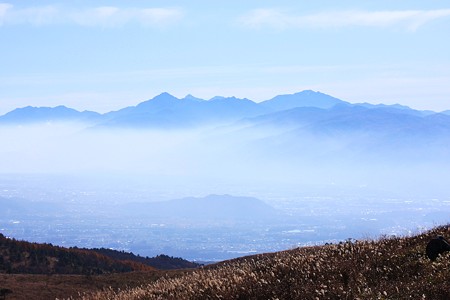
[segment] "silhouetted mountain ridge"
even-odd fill
[[[65,107],[61,105],[56,107],[35,107],[29,106],[22,108],[18,108],[0,117],[0,123],[6,124],[11,123],[15,124],[26,123],[46,122],[59,121],[71,121],[94,122],[98,121],[101,117],[101,114],[94,112],[90,111],[86,111],[80,112],[74,109]]]
[[[391,105],[362,103],[352,104],[343,100],[318,92],[308,90],[288,95],[280,95],[268,100],[257,103],[245,98],[215,96],[207,101],[190,95],[180,99],[168,93],[163,93],[151,99],[129,107],[103,114],[87,111],[81,112],[62,106],[52,108],[46,107],[26,107],[16,109],[0,117],[0,124],[21,124],[60,121],[72,121],[89,122],[100,128],[149,128],[166,129],[189,128],[210,125],[214,126],[231,124],[244,120],[254,126],[258,125],[282,126],[299,124],[306,125],[315,130],[360,130],[364,129],[377,130],[388,128],[396,130],[397,127],[412,126],[410,131],[415,130],[419,127],[425,132],[438,128],[445,131],[450,127],[447,110],[438,115],[430,111],[420,111],[398,104]]]
[[[163,93],[153,98],[141,103],[136,106],[124,108],[118,111],[108,113],[104,115],[104,121],[98,124],[103,127],[139,127],[162,128],[174,128],[193,127],[211,124],[231,122],[245,117],[254,116],[268,111],[256,103],[247,99],[216,97],[209,100],[205,100],[189,95],[182,99],[179,99],[167,93]]]

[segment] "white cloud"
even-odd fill
[[[55,6],[50,5],[37,7],[17,8],[11,4],[5,3],[0,4],[0,25],[30,24],[36,26],[54,23],[63,20],[63,16],[60,15],[59,9]]]
[[[87,9],[82,11],[78,11],[70,14],[70,19],[76,23],[83,26],[91,26],[114,27],[122,26],[128,23],[137,23],[144,26],[165,26],[178,21],[182,18],[183,13],[180,9],[174,8],[148,8],[140,9],[128,8],[124,9],[116,7],[96,7],[98,8]]]
[[[42,7],[38,7],[28,8],[17,11],[12,10],[16,15],[14,19],[12,19],[13,22],[18,21],[16,22],[21,23],[26,20],[26,22],[36,26],[44,25],[53,23],[59,21],[60,17],[58,8],[54,6],[44,6]]]
[[[136,13],[137,17],[142,24],[152,25],[159,24],[165,24],[174,20],[179,20],[183,16],[183,12],[178,9],[156,8],[148,8],[140,10]]]
[[[428,10],[381,11],[367,12],[369,11],[347,11],[325,12],[307,15],[293,15],[279,10],[271,9],[256,9],[245,15],[240,18],[240,23],[248,27],[253,28],[269,27],[277,29],[300,28],[331,28],[355,26],[376,27],[388,27],[395,26],[409,30],[414,31],[423,25],[436,19],[446,17],[450,17],[450,9]]]
[[[125,24],[129,20],[119,8],[115,7],[99,7],[95,8],[92,8],[81,11],[77,11],[69,13],[69,19],[73,22],[79,25],[86,26],[91,26],[114,27],[119,26]]]
[[[0,3],[0,27],[5,21],[5,19],[8,12],[12,7],[12,5],[7,3]]]
[[[178,21],[183,17],[183,11],[178,8],[125,8],[110,6],[97,7],[81,9],[74,9],[58,6],[46,6],[19,8],[7,3],[0,3],[0,25],[28,24],[36,26],[55,24],[74,24],[82,26],[93,27],[97,26],[104,27],[119,27],[130,23],[134,23],[143,26],[150,26],[155,27],[166,26]]]

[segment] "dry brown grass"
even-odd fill
[[[83,296],[82,299],[100,300],[165,299],[375,299],[450,299],[450,255],[443,255],[432,263],[425,255],[425,248],[428,241],[437,235],[450,236],[450,226],[443,226],[417,236],[398,238],[381,238],[376,241],[359,241],[313,247],[308,247],[275,253],[259,255],[229,261],[201,269],[177,278],[163,278],[144,286],[123,291],[109,290]]]
[[[88,276],[80,275],[60,275],[56,274],[52,275],[22,274],[0,274],[0,288],[8,288],[14,292],[7,296],[5,300],[45,300],[58,298],[60,299],[72,297],[79,298],[80,293],[81,294],[107,289],[111,289],[117,291],[139,286],[153,282],[162,277],[176,277],[190,271],[188,270],[176,270],[172,271],[156,271],[136,272],[108,274]]]

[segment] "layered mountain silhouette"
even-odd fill
[[[96,112],[88,111],[79,112],[79,111],[63,106],[51,107],[38,107],[26,106],[28,107],[18,108],[0,117],[0,124],[10,124],[33,123],[45,122],[60,121],[71,121],[92,122],[96,122],[101,119],[102,115]]]
[[[217,96],[207,100],[197,98],[191,95],[179,99],[167,93],[163,93],[147,101],[115,111],[103,114],[90,111],[81,112],[64,106],[50,107],[30,107],[18,108],[0,117],[0,124],[35,123],[57,121],[86,121],[93,122],[103,126],[150,127],[173,127],[201,125],[207,123],[226,123],[246,118],[264,115],[296,108],[315,108],[326,110],[338,105],[343,106],[355,106],[397,113],[409,114],[422,116],[427,114],[401,105],[374,105],[366,103],[353,105],[347,102],[322,93],[308,90],[289,95],[280,95],[260,103],[256,103],[248,99],[241,99],[233,97],[223,97]]]
[[[71,121],[86,122],[93,128],[133,128],[178,129],[192,128],[210,125],[215,126],[238,124],[255,128],[280,127],[288,130],[303,131],[307,130],[313,133],[335,134],[350,131],[362,131],[393,135],[447,135],[450,131],[450,115],[449,111],[438,113],[430,111],[419,111],[398,104],[392,105],[362,103],[353,104],[319,92],[307,90],[298,93],[287,95],[280,95],[268,100],[257,103],[247,99],[241,99],[233,97],[216,97],[206,100],[189,95],[181,99],[175,97],[167,93],[163,93],[147,101],[115,111],[103,114],[89,111],[80,112],[76,110],[62,106],[52,108],[46,107],[26,107],[16,109],[0,117],[0,125],[11,125],[50,122]]]
[[[269,111],[255,102],[246,99],[215,97],[207,101],[189,95],[182,99],[179,99],[167,93],[163,93],[154,98],[132,107],[127,107],[118,111],[111,112],[104,115],[104,121],[99,125],[110,127],[133,127],[172,128],[191,127],[214,123],[224,123],[237,120],[244,117],[255,116]]]

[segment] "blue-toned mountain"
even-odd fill
[[[427,134],[448,133],[450,115],[446,111],[439,114],[429,111],[419,111],[400,105],[368,104],[370,103],[353,104],[322,93],[308,90],[293,94],[277,96],[269,100],[257,103],[245,98],[227,97],[216,96],[208,100],[202,99],[189,95],[181,99],[167,93],[163,93],[151,99],[138,104],[115,111],[103,114],[87,111],[82,112],[63,106],[53,107],[26,107],[16,109],[0,117],[0,124],[22,124],[67,121],[87,122],[95,128],[138,128],[171,129],[191,128],[205,126],[220,126],[234,124],[245,124],[250,127],[279,127],[292,130],[299,129],[330,133],[367,130],[380,132],[419,133]]]
[[[298,107],[311,107],[327,109],[332,107],[338,104],[344,104],[349,103],[344,101],[322,93],[310,90],[306,90],[295,94],[279,95],[269,100],[261,102],[261,105],[275,111],[278,111],[290,109]]]
[[[179,99],[167,93],[163,93],[149,100],[132,107],[128,107],[117,111],[105,114],[106,121],[100,126],[129,127],[172,128],[179,128],[194,127],[212,124],[221,124],[236,121],[242,118],[256,116],[271,111],[250,100],[246,99],[215,97],[207,101],[189,95],[182,99]]]
[[[0,124],[13,124],[40,123],[64,121],[98,122],[101,118],[101,114],[90,111],[86,111],[80,112],[74,109],[63,106],[51,107],[38,107],[26,106],[28,107],[18,108],[0,117]]]

